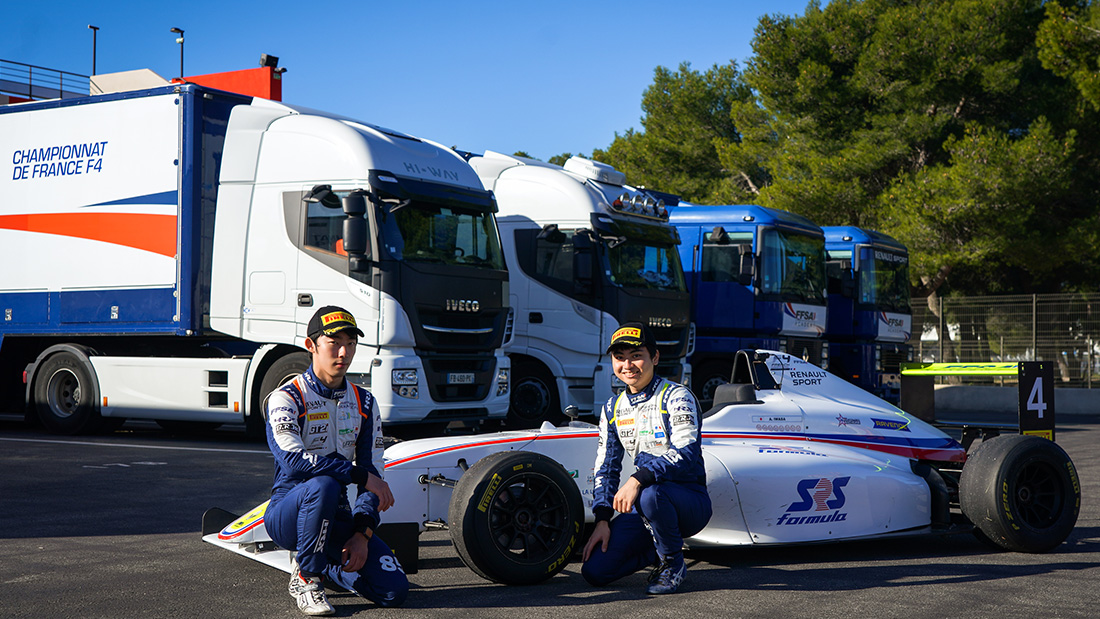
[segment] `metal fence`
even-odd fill
[[[66,98],[88,95],[90,79],[88,76],[0,59],[0,93],[31,100]]]
[[[1100,293],[1023,295],[939,298],[931,307],[923,300],[913,300],[913,334],[914,358],[929,362],[955,362],[1053,360],[1057,363],[1055,374],[1056,383],[1063,387],[1100,387]],[[1002,382],[1002,379],[986,379],[986,382]]]

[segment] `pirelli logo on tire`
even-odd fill
[[[478,510],[482,512],[487,512],[488,507],[491,502],[494,495],[500,484],[502,479],[499,475],[494,473],[478,506]]]

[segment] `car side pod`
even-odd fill
[[[1006,550],[1035,553],[1049,551],[1065,541],[1074,527],[1079,513],[1081,497],[1080,482],[1073,463],[1063,449],[1052,441],[1032,435],[1001,435],[980,443],[971,452],[963,468],[960,480],[960,506],[964,514],[976,527],[975,534],[980,538]]]

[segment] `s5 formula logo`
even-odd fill
[[[800,480],[797,485],[797,490],[800,500],[792,503],[778,520],[776,525],[805,525],[845,521],[848,513],[840,511],[847,500],[842,490],[850,480],[849,476],[830,479],[824,478]],[[817,512],[831,512],[827,514],[801,515],[794,515],[810,511]]]

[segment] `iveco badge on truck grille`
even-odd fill
[[[649,327],[660,327],[669,328],[673,326],[673,322],[671,318],[657,317],[649,317]]]
[[[480,308],[480,302],[476,300],[447,299],[445,303],[445,308],[447,311],[466,312],[478,312]]]

